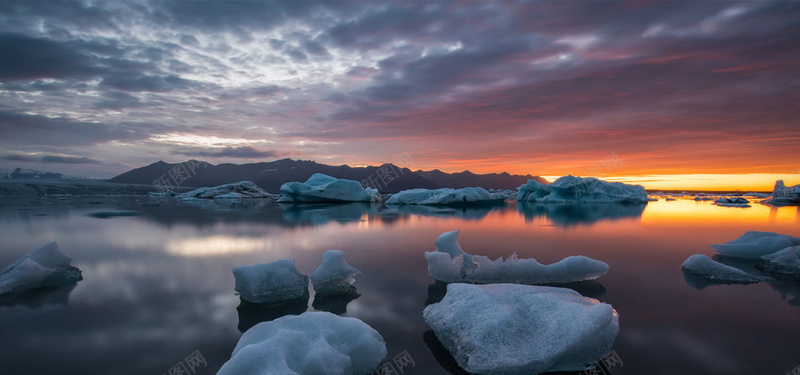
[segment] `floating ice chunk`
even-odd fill
[[[369,187],[365,188],[357,181],[344,179],[339,179],[319,173],[315,173],[305,183],[297,182],[292,182],[284,183],[281,187],[281,191],[283,195],[277,202],[379,202],[381,198],[377,190]]]
[[[259,303],[270,304],[293,300],[307,296],[308,292],[308,276],[302,274],[297,270],[293,259],[282,259],[269,263],[236,267],[232,270],[235,278],[235,289],[243,300],[253,303]]]
[[[391,196],[386,202],[387,205],[456,205],[487,203],[498,203],[504,200],[503,194],[490,192],[480,187],[468,187],[459,189],[445,188],[432,190],[419,188],[402,191]]]
[[[648,197],[644,187],[637,185],[630,185],[619,182],[607,182],[592,177],[582,178],[569,175],[560,178],[549,184],[544,184],[531,179],[519,188],[517,197],[518,201],[530,201],[552,203],[648,203]]]
[[[764,255],[770,254],[790,246],[800,245],[800,239],[792,236],[768,232],[749,231],[740,237],[734,240],[724,244],[714,244],[710,246],[720,255],[726,256],[758,260]]]
[[[553,264],[545,265],[538,262],[533,258],[519,259],[515,253],[505,259],[501,258],[492,261],[487,257],[479,255],[471,255],[464,252],[457,242],[458,230],[442,234],[435,242],[436,250],[432,252],[426,252],[425,256],[428,263],[428,274],[438,280],[449,283],[457,283],[461,282],[482,284],[497,283],[542,284],[564,283],[595,279],[607,273],[609,267],[606,263],[583,256],[571,256]]]
[[[8,293],[18,293],[45,287],[55,287],[67,284],[75,283],[83,279],[80,269],[70,265],[72,259],[60,250],[56,242],[52,242],[30,252],[12,263],[0,273],[0,295]]]
[[[353,293],[355,289],[353,285],[356,276],[362,272],[346,263],[344,256],[344,252],[340,250],[328,250],[323,255],[323,260],[321,264],[311,276],[312,283],[317,295],[329,295]]]
[[[229,199],[252,198],[264,198],[272,196],[254,183],[250,181],[239,182],[212,187],[205,187],[196,189],[189,192],[178,195],[177,198],[181,200],[214,199]]]
[[[784,274],[792,276],[796,278],[800,278],[800,247],[796,246],[792,246],[771,254],[765,255],[761,257],[762,261],[756,264],[757,267],[771,273]]]
[[[743,196],[747,196],[761,199],[766,198],[768,198],[772,196],[772,194],[760,193],[754,192],[751,192],[743,194]]]
[[[682,266],[684,272],[703,277],[711,281],[723,283],[740,283],[744,284],[755,283],[770,279],[767,278],[749,274],[743,270],[717,262],[704,255],[699,254],[695,254],[686,259]]]
[[[790,186],[792,187],[786,187],[783,180],[778,180],[775,185],[772,197],[767,203],[775,205],[796,205],[800,204],[800,185]]]
[[[171,190],[164,190],[166,191],[154,192],[148,192],[147,196],[154,197],[172,197],[177,195],[177,193]]]
[[[230,360],[223,365],[216,375],[364,375],[376,369],[387,354],[385,341],[377,331],[359,319],[347,317],[341,317],[325,312],[307,312],[297,316],[285,316],[272,321],[257,324],[244,333],[234,349]]]
[[[612,306],[581,295],[571,289],[550,287],[509,284],[475,285],[463,284],[450,284],[442,301],[426,307],[422,315],[446,349],[452,354],[459,366],[471,373],[504,375],[519,374],[536,374],[552,371],[574,371],[583,370],[609,353],[619,331],[619,316]]]
[[[729,207],[750,207],[749,202],[747,199],[739,197],[725,197],[714,200],[714,205]]]
[[[676,201],[676,199],[671,197],[668,197],[664,199],[667,201]]]

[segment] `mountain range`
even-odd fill
[[[114,183],[141,184],[158,184],[165,188],[177,186],[206,187],[247,180],[254,182],[267,191],[273,193],[278,193],[283,182],[304,181],[315,173],[322,173],[334,177],[355,180],[367,186],[376,187],[381,193],[391,193],[414,188],[425,188],[429,189],[445,187],[459,188],[464,187],[478,187],[500,189],[514,189],[532,179],[542,182],[547,182],[542,177],[529,175],[512,175],[508,173],[476,174],[468,171],[457,173],[446,173],[438,170],[428,171],[414,171],[391,164],[385,164],[380,166],[352,167],[347,165],[333,166],[305,160],[282,159],[277,161],[243,164],[215,164],[194,160],[173,164],[161,161],[123,173],[107,181]]]

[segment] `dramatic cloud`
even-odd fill
[[[60,1],[56,2],[0,2],[0,143],[6,152],[0,170],[35,154],[31,163],[48,163],[41,155],[81,155],[60,161],[108,176],[161,159],[177,161],[200,153],[211,162],[233,159],[266,160],[295,155],[328,163],[381,164],[406,151],[420,168],[527,173],[547,175],[578,174],[613,150],[625,161],[617,174],[638,174],[759,172],[788,173],[800,166],[799,108],[796,98],[800,82],[800,6],[787,1],[510,2],[202,1],[130,1],[110,2]]]

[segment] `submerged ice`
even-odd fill
[[[462,250],[457,241],[459,230],[441,234],[435,242],[436,250],[432,252],[426,252],[425,256],[428,263],[428,274],[438,280],[449,283],[456,283],[461,282],[482,284],[497,283],[546,284],[564,283],[596,279],[608,272],[609,267],[606,263],[583,256],[571,256],[553,264],[545,265],[538,262],[533,258],[521,259],[514,254],[505,259],[501,258],[492,260],[485,256],[468,254]]]
[[[244,333],[234,349],[230,360],[223,365],[216,375],[365,375],[378,367],[387,353],[385,341],[377,331],[359,319],[347,317],[341,317],[325,312],[306,312],[296,316],[291,315],[255,325]]]
[[[362,272],[346,263],[344,256],[344,252],[340,250],[328,250],[323,255],[323,260],[321,264],[314,272],[311,277],[312,283],[317,295],[331,295],[352,293],[356,290],[353,286],[356,276]]]
[[[402,191],[395,194],[386,201],[386,204],[393,205],[456,205],[497,202],[502,202],[505,198],[502,193],[490,192],[480,187],[468,187],[458,189],[448,188],[436,189],[432,190],[419,188]]]
[[[749,231],[740,237],[734,240],[724,244],[715,244],[711,245],[714,251],[723,256],[751,259],[755,260],[759,260],[762,256],[767,255],[791,246],[800,245],[800,239],[792,236],[779,234],[770,232]]]
[[[71,265],[71,258],[60,250],[56,242],[51,242],[26,254],[12,263],[0,273],[0,294],[24,292],[40,288],[55,287],[78,282],[82,279],[81,270]]]
[[[549,371],[572,371],[583,370],[609,353],[619,331],[619,316],[612,306],[581,295],[571,289],[540,286],[509,284],[476,285],[462,284],[448,284],[446,296],[441,301],[427,306],[423,313],[424,319],[432,328],[436,336],[464,370],[476,374],[537,374]]]
[[[308,296],[308,276],[301,274],[296,268],[294,259],[281,259],[270,263],[236,267],[232,270],[235,278],[235,290],[243,300],[253,303],[271,304],[294,300]]]
[[[609,182],[590,177],[583,178],[569,175],[560,178],[549,184],[541,183],[534,180],[530,180],[518,188],[517,201],[523,201],[553,203],[648,203],[648,197],[644,187],[637,185],[631,185],[618,182]]]
[[[764,277],[749,274],[743,270],[717,262],[704,255],[699,254],[695,254],[686,259],[682,265],[683,272],[703,277],[710,281],[721,283],[738,284],[746,284],[759,282],[769,279]]]

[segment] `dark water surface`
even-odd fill
[[[581,292],[612,304],[620,315],[621,330],[614,349],[624,364],[613,369],[613,374],[785,374],[800,364],[800,286],[789,282],[736,285],[690,286],[679,267],[691,253],[712,254],[709,244],[731,241],[750,229],[800,236],[800,214],[796,207],[772,208],[758,204],[748,209],[728,208],[687,200],[653,202],[645,206],[591,205],[580,206],[507,204],[503,207],[468,209],[436,209],[416,207],[401,210],[365,204],[331,205],[279,205],[267,199],[244,202],[180,202],[141,197],[9,199],[0,202],[0,268],[33,249],[55,239],[83,272],[84,280],[73,287],[0,302],[0,374],[163,374],[198,350],[208,365],[194,369],[198,375],[213,374],[230,356],[243,328],[280,313],[241,305],[233,292],[232,267],[294,257],[301,272],[311,275],[321,261],[324,250],[344,249],[348,262],[362,271],[356,283],[360,297],[350,300],[309,301],[308,309],[331,310],[366,321],[386,338],[390,358],[405,351],[415,362],[404,374],[449,374],[440,362],[446,363],[421,315],[426,302],[439,299],[443,290],[427,273],[423,252],[433,250],[433,242],[440,233],[461,228],[460,242],[465,251],[494,258],[515,252],[548,264],[570,255],[584,255],[607,262],[611,271],[595,283],[583,284]],[[288,312],[304,311],[303,304],[288,307]]]

